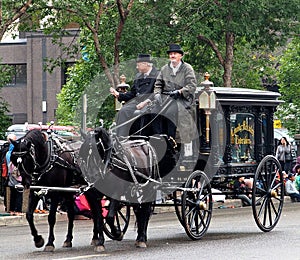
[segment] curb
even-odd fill
[[[10,213],[1,213],[0,216],[0,227],[3,226],[13,226],[28,225],[25,214],[20,216],[12,216],[8,214]],[[47,223],[48,219],[48,214],[41,214],[35,213],[34,216],[34,220],[35,224],[38,224]],[[56,221],[66,221],[67,219],[67,214],[63,213],[57,213],[56,217]],[[5,214],[7,216],[2,216]]]

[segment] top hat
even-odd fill
[[[137,58],[136,62],[147,62],[151,63],[152,62],[151,59],[151,55],[149,54],[139,54]]]
[[[184,54],[183,50],[182,50],[180,45],[176,44],[170,44],[169,46],[169,50],[167,51],[168,55],[170,52],[175,52],[179,53],[183,55]]]

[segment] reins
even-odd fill
[[[134,133],[131,135],[135,135],[139,132],[147,127],[152,123],[153,123],[155,119],[165,111],[169,105],[173,100],[174,99],[169,98],[164,101],[163,108],[157,113],[155,115],[151,120],[150,122],[149,122],[144,126]],[[123,123],[111,128],[112,131],[116,131],[115,130],[128,124],[135,121],[135,120],[139,118],[143,115],[148,111],[150,111],[157,102],[158,101],[151,102],[151,105],[147,106],[147,108],[143,113],[139,114],[138,115]]]

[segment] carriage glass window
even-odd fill
[[[231,138],[232,156],[232,163],[253,163],[254,161],[254,122],[254,115],[249,113],[234,113],[236,114],[231,114],[230,119],[231,130],[230,131]]]

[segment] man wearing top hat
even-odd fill
[[[159,125],[155,123],[154,129],[156,133],[165,133],[172,137],[175,140],[177,126],[178,120],[178,111],[183,110],[190,107],[194,100],[194,96],[196,88],[196,77],[193,69],[191,65],[183,61],[183,57],[184,53],[180,45],[176,44],[170,44],[167,52],[169,56],[169,63],[163,66],[156,80],[154,87],[154,93],[156,94],[162,94],[160,98],[164,99],[170,96],[173,100],[168,107],[163,113],[162,116],[166,117],[169,120],[161,120]],[[182,106],[178,105],[179,102]],[[156,98],[160,96],[156,95]],[[162,124],[166,123],[165,126]]]
[[[128,121],[134,117],[134,111],[142,109],[146,105],[149,100],[147,100],[150,93],[153,93],[154,85],[156,79],[158,74],[157,69],[153,65],[150,54],[139,54],[136,61],[137,67],[138,72],[136,76],[130,91],[123,93],[118,92],[114,88],[110,88],[111,94],[115,96],[120,102],[125,101],[125,105],[121,108],[117,115],[116,121],[117,127],[116,132],[118,136],[130,136],[130,129],[134,122]],[[141,126],[137,126],[138,129]],[[128,122],[128,124],[125,123]]]

